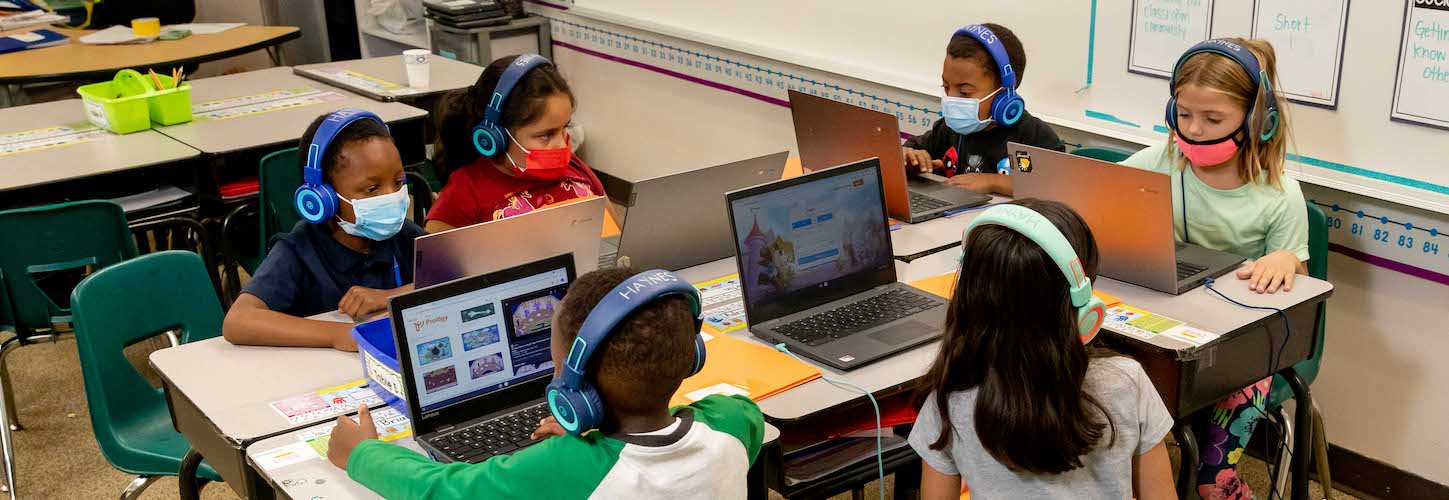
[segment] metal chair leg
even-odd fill
[[[1200,463],[1199,450],[1196,438],[1192,431],[1189,419],[1185,419],[1171,430],[1179,446],[1180,454],[1180,466],[1177,481],[1178,498],[1185,500],[1197,499],[1197,474]]]
[[[859,487],[851,490],[851,496],[852,500],[864,500],[865,496],[864,489],[863,487]]]
[[[1273,486],[1274,490],[1267,497],[1272,500],[1276,494],[1279,499],[1283,497],[1281,493],[1287,491],[1287,486],[1290,477],[1289,468],[1291,457],[1302,450],[1293,449],[1294,437],[1294,429],[1292,421],[1285,408],[1281,406],[1273,413],[1273,418],[1281,424],[1283,431],[1279,439],[1279,453],[1273,474],[1277,481]]]
[[[203,457],[192,447],[183,458],[178,476],[179,490],[179,496],[181,500],[199,500],[200,489],[206,484],[197,477],[198,468]]]
[[[147,488],[159,478],[158,476],[138,476],[130,482],[120,495],[120,500],[133,500],[139,497],[144,491]]]
[[[18,412],[16,408],[8,363],[8,357],[14,350],[20,346],[19,337],[6,340],[0,347],[0,398],[3,398],[4,411],[6,416],[5,421],[10,431],[18,431],[23,429],[18,419]]]
[[[1315,400],[1312,408],[1313,414],[1313,430],[1314,458],[1317,464],[1318,479],[1325,497],[1329,496],[1333,488],[1328,457],[1328,446],[1322,413]]]
[[[15,475],[15,458],[13,437],[9,425],[0,426],[0,450],[3,454],[4,464],[0,466],[4,474],[4,484],[0,486],[0,492],[8,493],[11,500],[15,500],[18,496]],[[0,421],[9,420],[9,411],[4,405],[0,405]],[[0,377],[4,384],[3,390],[8,393],[9,388],[8,377]]]

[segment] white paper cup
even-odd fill
[[[432,53],[428,50],[424,49],[410,49],[404,51],[402,55],[405,68],[407,73],[408,85],[413,88],[428,88],[430,83],[430,72],[429,65]]]

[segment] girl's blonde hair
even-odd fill
[[[1279,98],[1277,105],[1277,128],[1273,136],[1266,141],[1261,139],[1267,95],[1260,86],[1255,85],[1245,69],[1236,62],[1223,55],[1207,53],[1193,56],[1183,63],[1176,73],[1175,88],[1180,89],[1187,85],[1195,85],[1224,94],[1246,110],[1252,102],[1252,116],[1248,117],[1248,128],[1243,146],[1240,151],[1241,160],[1238,171],[1239,178],[1246,183],[1265,182],[1281,190],[1281,185],[1291,129],[1286,111],[1286,103]],[[1245,47],[1255,55],[1267,78],[1264,84],[1272,86],[1275,96],[1283,95],[1277,84],[1276,53],[1270,42],[1259,39],[1229,38],[1227,40]],[[1177,168],[1187,168],[1188,162],[1184,157],[1178,157]],[[1169,147],[1174,142],[1169,136]]]

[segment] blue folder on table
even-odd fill
[[[64,44],[70,40],[66,36],[48,29],[40,29],[32,31],[5,36],[0,36],[0,54],[35,48],[40,48]]]

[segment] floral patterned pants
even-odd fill
[[[1198,474],[1198,492],[1204,500],[1251,500],[1253,496],[1251,489],[1237,474],[1237,466],[1257,424],[1263,415],[1261,408],[1266,408],[1271,381],[1269,377],[1220,400],[1214,406],[1200,412],[1195,416],[1194,431],[1200,447],[1200,464]]]

